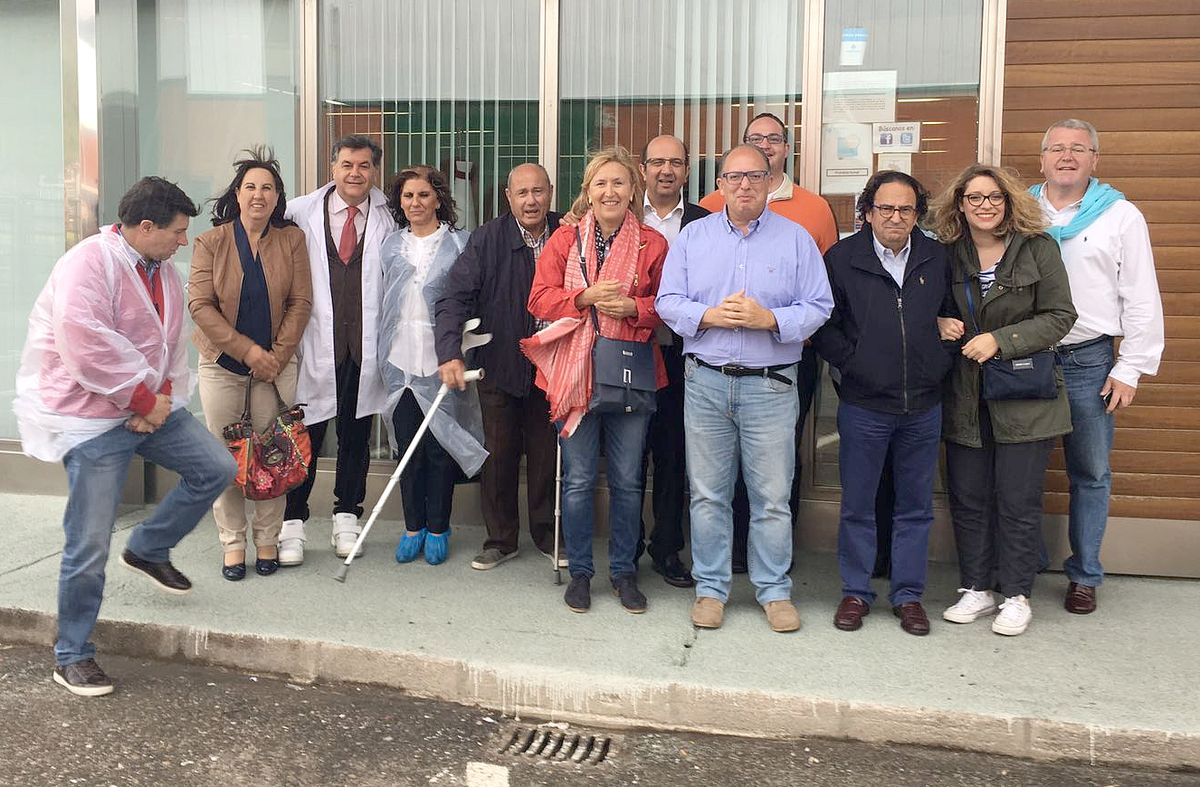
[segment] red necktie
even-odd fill
[[[344,264],[348,264],[354,253],[357,243],[357,233],[355,225],[355,218],[359,212],[357,207],[351,206],[347,206],[347,217],[341,235],[338,248],[339,257]]]

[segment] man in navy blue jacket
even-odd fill
[[[513,168],[509,175],[505,192],[511,210],[473,230],[467,245],[448,274],[445,291],[435,306],[435,345],[442,382],[453,388],[464,389],[465,360],[461,351],[463,324],[473,316],[482,319],[479,331],[493,334],[492,342],[475,350],[474,362],[488,373],[477,385],[485,430],[485,446],[490,453],[481,472],[482,512],[488,535],[482,550],[472,561],[472,568],[486,571],[517,556],[520,525],[518,498],[521,454],[526,456],[526,488],[530,534],[537,550],[550,555],[554,542],[553,496],[557,441],[543,392],[533,383],[534,368],[520,350],[518,342],[543,327],[526,310],[537,257],[559,223],[559,214],[549,211],[554,191],[544,167],[528,162]],[[565,566],[565,556],[555,556],[560,565]]]
[[[842,497],[838,552],[844,593],[833,622],[838,629],[858,630],[876,595],[869,584],[876,557],[875,499],[881,472],[889,452],[894,460],[894,503],[890,602],[903,630],[914,635],[928,634],[929,622],[921,603],[925,584],[929,530],[933,520],[932,495],[941,431],[941,387],[953,357],[953,348],[940,340],[936,321],[947,292],[949,263],[943,247],[915,227],[927,209],[928,195],[917,180],[902,172],[882,171],[868,180],[856,207],[865,225],[861,231],[837,243],[825,256],[835,304],[830,320],[812,338],[817,351],[836,370]]]

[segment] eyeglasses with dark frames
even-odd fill
[[[745,136],[743,142],[756,146],[766,142],[773,145],[779,145],[786,142],[786,138],[783,134],[775,133],[766,135],[760,134],[753,134]]]
[[[684,159],[676,158],[651,158],[645,160],[644,165],[651,167],[661,167],[668,164],[675,168],[681,168],[685,167],[687,163]]]
[[[769,174],[769,171],[763,170],[757,170],[753,171],[731,171],[723,173],[719,176],[732,186],[737,186],[741,184],[744,177],[751,184],[760,184],[765,181]]]
[[[916,207],[907,205],[903,206],[897,206],[886,204],[873,204],[873,208],[879,213],[882,218],[889,219],[898,212],[903,219],[908,220],[914,217],[917,211]]]
[[[1003,205],[1006,201],[1006,195],[1000,192],[994,192],[986,195],[977,193],[964,194],[964,198],[972,207],[981,207],[985,201],[996,207]]]

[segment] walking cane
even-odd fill
[[[450,389],[443,383],[414,436],[388,482],[383,492],[345,561],[335,574],[334,580],[344,583],[353,560],[391,493],[443,400]],[[491,340],[492,334],[476,334],[470,333],[481,324],[479,318],[471,318],[464,326],[463,352],[487,343]],[[464,382],[475,382],[483,378],[484,372],[481,368],[464,371]]]
[[[554,550],[551,558],[555,571],[555,585],[562,585],[561,567],[558,558],[560,547],[561,519],[561,492],[562,470],[561,444],[556,435],[556,463],[555,486],[555,504],[554,517],[555,527]]]

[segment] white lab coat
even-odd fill
[[[333,342],[333,312],[325,235],[324,197],[335,184],[329,183],[312,193],[289,200],[285,216],[296,222],[305,233],[312,274],[313,305],[308,324],[298,347],[299,371],[296,401],[304,403],[305,423],[314,424],[334,418],[337,412],[335,366]],[[377,333],[383,286],[380,250],[383,239],[396,229],[396,225],[387,207],[385,194],[377,188],[372,188],[369,198],[369,209],[362,261],[362,336],[361,365],[356,416],[360,418],[384,411],[387,398],[377,359]]]

